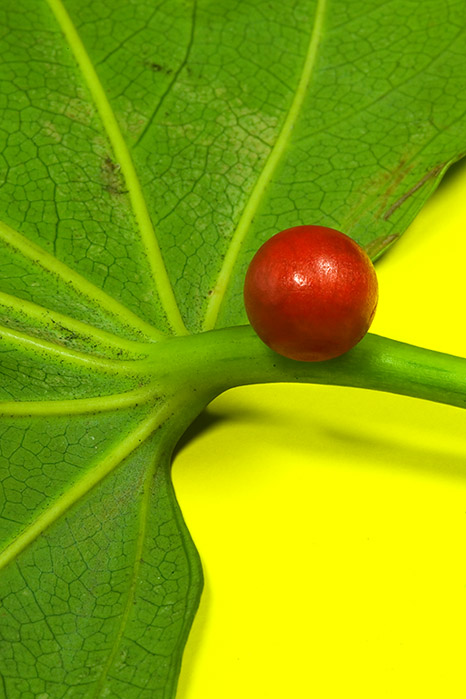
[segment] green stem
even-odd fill
[[[271,350],[260,341],[250,326],[239,326],[171,340],[159,344],[152,355],[152,370],[163,383],[178,382],[211,396],[217,395],[230,388],[242,385],[276,382],[293,382],[327,384],[356,387],[389,392],[448,404],[462,408],[466,407],[466,359],[421,348],[369,333],[357,346],[343,356],[324,362],[299,362],[282,357]]]

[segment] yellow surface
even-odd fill
[[[199,426],[204,427],[181,451],[174,465],[175,484],[184,515],[202,557],[206,580],[204,597],[187,646],[177,699],[349,699],[458,699],[466,697],[466,410],[370,391],[286,384],[234,389],[216,400]],[[448,178],[402,239],[377,266],[380,286],[379,308],[372,330],[393,338],[466,357],[465,303],[466,225],[466,169]]]

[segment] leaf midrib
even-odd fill
[[[94,66],[74,25],[61,0],[46,0],[69,45],[93,100],[120,167],[120,171],[125,180],[133,211],[145,250],[153,281],[170,326],[175,334],[186,334],[187,332],[179,310],[157,240],[155,232],[136,171],[128,148],[104,89],[100,81]]]
[[[203,326],[204,331],[212,330],[216,325],[217,319],[240,252],[241,247],[256,213],[259,208],[268,186],[280,163],[292,136],[293,129],[299,117],[312,77],[317,58],[326,8],[328,0],[318,0],[306,56],[296,90],[287,115],[275,143],[253,188],[233,235],[216,282],[211,294],[205,315]]]

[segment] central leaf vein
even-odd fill
[[[92,62],[76,29],[61,0],[46,0],[67,41],[93,99],[103,125],[112,147],[122,175],[125,180],[135,219],[138,225],[155,286],[157,290],[169,323],[176,334],[186,334],[186,330],[178,307],[163,259],[137,174],[129,151],[112,108]]]
[[[300,78],[286,118],[274,146],[271,151],[259,176],[244,209],[237,226],[224,259],[216,284],[211,294],[204,319],[203,330],[210,330],[215,327],[220,309],[242,245],[254,217],[261,203],[267,189],[284,155],[292,137],[293,131],[301,112],[315,66],[321,39],[323,23],[327,0],[318,0],[310,39]]]

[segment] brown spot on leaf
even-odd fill
[[[391,234],[387,236],[380,236],[363,247],[373,262],[375,260],[389,247],[400,237],[398,234]]]
[[[372,210],[376,218],[380,217],[386,209],[390,198],[414,166],[411,162],[411,156],[405,153],[399,161],[397,165],[388,172],[380,171],[366,181],[360,189],[359,195],[357,199],[342,224],[342,228],[345,232],[351,230],[368,211]]]
[[[166,68],[160,64],[157,63],[153,61],[146,61],[145,60],[144,65],[154,72],[162,72],[168,75],[172,73],[172,69],[168,68]]]
[[[433,168],[427,173],[414,185],[404,194],[396,200],[384,214],[382,219],[386,220],[410,197],[418,190],[429,180],[439,174],[445,166],[444,162],[443,164],[438,165]]]
[[[125,187],[125,183],[121,174],[119,163],[114,162],[111,157],[107,155],[104,159],[101,169],[103,182],[103,189],[113,195],[120,195],[124,194],[128,191]]]

